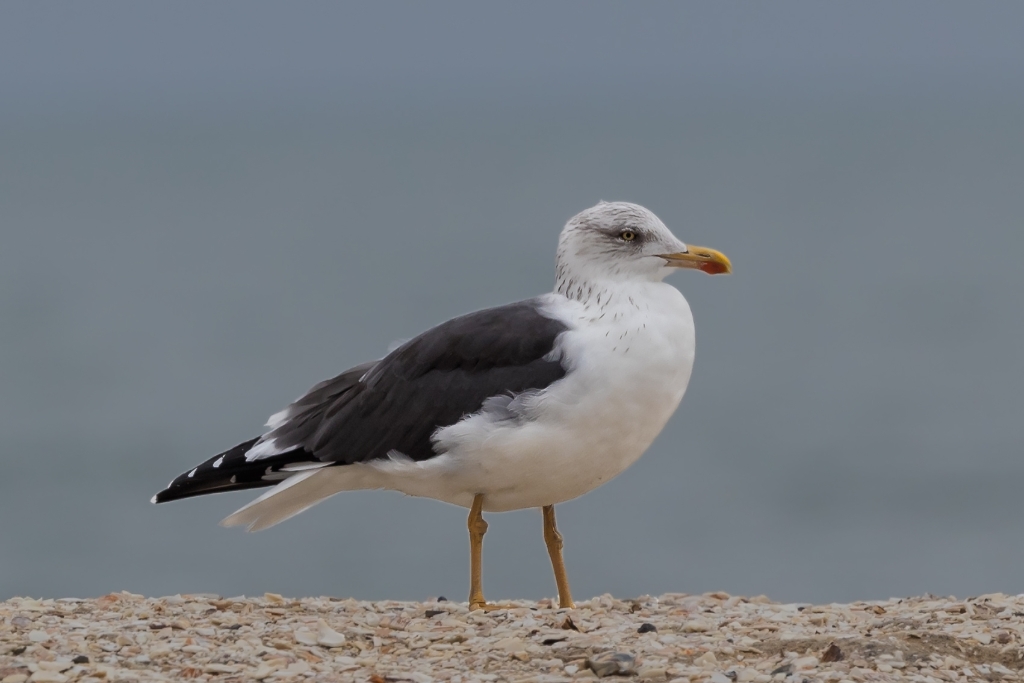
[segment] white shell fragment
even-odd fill
[[[316,640],[317,644],[326,647],[337,647],[343,645],[346,640],[344,635],[332,629],[325,620],[320,619],[318,623],[318,630]]]

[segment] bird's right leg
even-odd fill
[[[482,588],[482,542],[488,526],[482,515],[483,494],[477,494],[474,498],[467,523],[470,539],[471,570],[469,604],[470,610],[485,610],[508,609],[512,606],[489,604],[485,601]]]

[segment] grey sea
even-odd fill
[[[582,86],[377,94],[358,104],[343,95],[190,104],[87,99],[79,106],[0,106],[0,596],[92,596],[108,592],[330,595],[375,599],[465,598],[468,570],[465,510],[386,492],[347,492],[265,533],[249,534],[216,523],[254,496],[236,493],[153,507],[148,499],[176,474],[258,432],[266,418],[310,386],[452,316],[550,290],[556,237],[566,218],[601,199],[634,201],[652,208],[681,239],[723,250],[735,264],[733,276],[674,275],[695,313],[698,343],[694,378],[677,414],[646,455],[620,478],[558,510],[575,595],[723,591],[802,602],[1024,590],[1024,98],[1006,87],[857,81],[848,87],[683,86],[656,79],[624,99]],[[484,562],[489,599],[554,595],[537,511],[491,515]]]

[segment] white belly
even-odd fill
[[[600,311],[605,315],[597,321],[595,312],[582,306],[570,310],[574,327],[559,339],[571,366],[567,376],[544,391],[537,403],[537,418],[523,423],[489,423],[485,416],[477,415],[438,432],[443,441],[448,438],[448,453],[423,463],[389,466],[387,488],[469,507],[477,494],[484,494],[484,510],[501,511],[556,504],[580,496],[617,476],[638,459],[656,438],[680,402],[690,377],[694,351],[694,331],[691,313],[683,296],[674,288],[661,283],[645,283],[649,290],[637,294],[643,306],[629,305]]]

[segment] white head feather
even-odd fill
[[[635,280],[660,281],[674,269],[660,255],[687,252],[687,245],[673,235],[656,215],[640,205],[623,202],[602,202],[577,214],[568,221],[560,235],[556,261],[556,279],[561,284],[573,280],[577,282],[595,282],[621,280]]]

